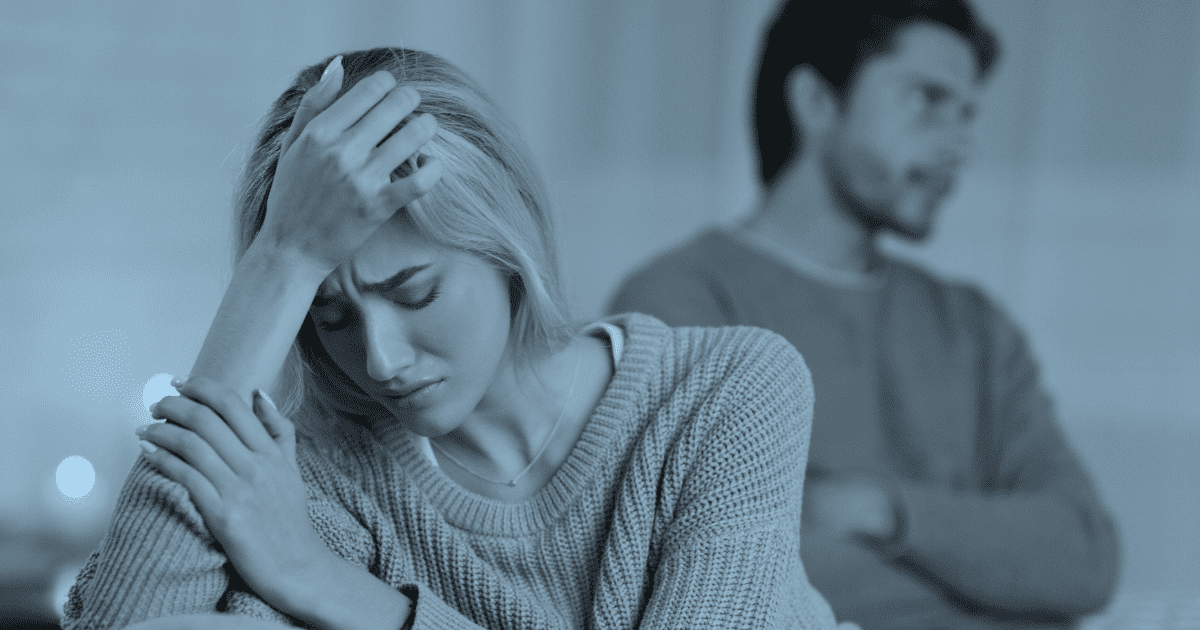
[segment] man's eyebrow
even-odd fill
[[[389,278],[379,282],[358,286],[359,292],[372,292],[385,293],[393,290],[402,285],[416,274],[431,266],[428,262],[427,264],[419,265],[405,268]]]

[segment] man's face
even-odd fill
[[[951,189],[970,142],[969,128],[975,109],[979,89],[975,54],[967,41],[951,29],[933,23],[919,22],[904,27],[897,33],[893,51],[872,57],[864,62],[848,87],[840,119],[831,132],[821,164],[842,202],[858,219],[874,229],[885,228],[914,239],[921,239],[930,232],[936,207]]]

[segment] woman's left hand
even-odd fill
[[[183,485],[215,538],[246,584],[269,604],[294,615],[333,554],[315,531],[308,516],[306,490],[296,461],[294,425],[280,414],[270,399],[256,390],[251,410],[235,392],[206,378],[195,377],[175,386],[181,395],[164,398],[151,408],[153,417],[169,421],[138,428],[147,460],[167,477]]]

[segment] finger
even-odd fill
[[[244,472],[250,464],[250,451],[221,417],[213,410],[201,403],[184,396],[169,396],[150,406],[152,418],[170,420],[173,424],[197,435],[206,442],[233,471]]]
[[[270,452],[274,445],[269,435],[250,407],[237,393],[230,388],[205,377],[195,376],[187,379],[175,387],[183,395],[206,406],[218,415],[248,449],[259,453]]]
[[[434,157],[421,155],[418,159],[418,168],[413,174],[390,183],[381,191],[381,195],[390,208],[397,210],[402,207],[406,206],[426,193],[439,181],[443,173],[443,166],[441,161]]]
[[[352,148],[365,154],[373,149],[387,138],[400,123],[416,109],[420,102],[420,95],[414,88],[407,86],[400,86],[393,89],[358,121],[347,130],[348,142]]]
[[[366,167],[385,177],[408,159],[416,154],[418,150],[433,138],[438,128],[436,120],[431,114],[425,113],[414,118],[406,123],[373,151]]]
[[[189,493],[194,504],[201,513],[202,517],[220,503],[220,496],[215,487],[205,476],[174,454],[147,441],[142,440],[139,444],[143,451],[142,456],[161,473],[169,479],[183,486]]]
[[[255,412],[274,441],[289,456],[291,461],[295,462],[295,440],[294,423],[279,412],[274,402],[265,392],[256,389],[254,399]]]
[[[307,91],[302,98],[289,130],[281,142],[280,156],[283,156],[312,119],[334,102],[341,88],[344,71],[342,64],[342,55],[337,55],[326,67],[319,82]]]
[[[396,78],[387,70],[380,70],[358,82],[316,117],[307,127],[319,126],[321,134],[327,137],[338,137],[357,122],[396,87]]]
[[[155,454],[161,453],[164,449],[206,479],[219,496],[219,488],[229,487],[238,481],[236,474],[216,452],[209,443],[192,431],[171,423],[158,423],[139,427],[136,432],[141,440],[158,448]]]

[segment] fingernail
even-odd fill
[[[148,429],[149,425],[141,425],[135,428],[135,434],[139,436],[143,436]]]
[[[157,451],[158,447],[151,443],[144,440],[139,440],[139,445],[142,450],[146,453],[153,453]]]
[[[176,376],[171,379],[170,384],[173,387],[177,389],[185,384],[189,376],[184,376]]]
[[[320,81],[322,83],[326,80],[329,75],[331,75],[336,67],[340,67],[342,59],[342,55],[338,55],[329,63],[323,72]]]
[[[277,407],[273,401],[268,394],[260,389],[256,389],[255,394],[263,399],[273,410],[277,411]]]
[[[156,402],[151,404],[148,408],[149,413],[153,416],[157,414],[159,403]]]

